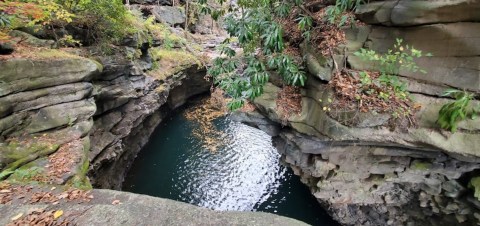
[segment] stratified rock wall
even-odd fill
[[[403,43],[433,54],[433,57],[419,59],[418,64],[429,73],[425,74],[400,71],[401,79],[406,82],[415,102],[422,108],[417,114],[418,127],[402,131],[398,129],[392,132],[387,124],[392,115],[355,112],[342,112],[337,118],[332,118],[333,113],[326,111],[331,92],[326,84],[331,78],[334,64],[330,57],[322,56],[306,43],[302,44],[302,51],[310,73],[308,82],[302,91],[302,109],[300,114],[290,116],[285,122],[275,103],[281,88],[269,83],[264,89],[264,94],[254,101],[258,112],[234,114],[237,119],[264,130],[273,136],[275,145],[285,160],[310,188],[319,201],[338,222],[347,225],[477,225],[480,221],[480,202],[473,194],[475,190],[468,185],[471,179],[480,174],[480,119],[469,119],[459,123],[459,131],[452,133],[440,129],[435,122],[442,105],[453,100],[439,96],[449,87],[476,92],[480,92],[480,0],[435,1],[412,0],[377,1],[363,5],[357,9],[357,15],[366,25],[345,29],[347,42],[338,48],[334,57],[338,65],[356,69],[377,69],[378,65],[367,64],[352,54],[361,48],[370,48],[382,54],[392,47],[397,37],[403,39]],[[347,124],[343,120],[351,120]]]
[[[195,63],[172,64],[169,68],[158,68],[157,71],[165,71],[160,77],[150,76],[146,71],[152,71],[152,63],[149,53],[148,44],[138,44],[133,38],[128,46],[118,47],[143,53],[137,59],[128,59],[122,54],[105,57],[97,57],[97,61],[58,50],[46,49],[26,57],[15,57],[0,61],[0,139],[0,180],[7,179],[15,181],[28,182],[34,180],[44,183],[67,184],[79,187],[90,187],[92,183],[95,187],[120,189],[125,173],[137,154],[148,141],[151,134],[168,112],[184,104],[188,98],[209,91],[210,83],[203,79],[205,75],[205,69]]]

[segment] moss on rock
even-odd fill
[[[148,72],[149,75],[157,79],[161,80],[165,80],[175,75],[184,70],[196,65],[197,67],[201,67],[202,63],[199,58],[192,54],[186,51],[180,50],[169,50],[157,48],[151,51],[152,56],[154,60],[158,61],[158,67],[154,70]]]
[[[38,145],[36,144],[32,146],[28,146],[21,148],[16,149],[19,150],[27,150],[23,153],[28,153],[28,154],[21,156],[23,155],[14,156],[18,158],[12,162],[7,164],[5,168],[0,172],[0,180],[1,180],[14,173],[16,169],[27,163],[28,163],[40,157],[48,155],[55,152],[59,147],[59,145],[57,144],[44,144]]]
[[[480,177],[475,177],[471,179],[469,183],[469,187],[474,189],[474,197],[478,199],[479,201],[480,199]]]
[[[410,167],[411,169],[425,171],[431,169],[432,165],[432,163],[424,161],[416,160],[414,160],[411,165]]]

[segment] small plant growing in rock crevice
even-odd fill
[[[453,89],[446,90],[442,96],[454,97],[456,100],[453,102],[443,105],[439,112],[439,116],[436,122],[441,126],[441,128],[449,130],[454,133],[457,131],[458,125],[459,122],[468,118],[472,119],[476,119],[480,113],[480,106],[471,106],[471,103],[475,96],[474,94],[466,91],[462,91]]]
[[[330,84],[336,92],[337,101],[332,105],[336,111],[332,111],[331,115],[343,108],[348,110],[345,112],[353,111],[383,113],[391,114],[389,125],[393,129],[399,126],[403,128],[417,125],[414,115],[417,108],[411,99],[407,90],[407,85],[399,77],[400,70],[405,70],[413,72],[427,73],[415,63],[414,59],[426,56],[431,56],[431,54],[425,54],[411,46],[402,44],[403,40],[397,39],[392,49],[390,49],[384,54],[380,54],[373,50],[361,49],[353,54],[368,62],[375,63],[379,72],[369,71],[342,71],[335,74]]]
[[[406,83],[401,81],[398,76],[401,69],[413,72],[419,72],[424,74],[428,73],[419,67],[414,60],[414,59],[426,56],[428,57],[433,56],[429,53],[423,54],[421,50],[417,50],[413,46],[403,45],[403,39],[397,39],[393,49],[389,49],[386,54],[379,54],[373,50],[361,49],[353,54],[363,59],[361,60],[377,63],[379,67],[380,76],[374,80],[369,79],[365,72],[360,72],[361,81],[363,85],[369,86],[373,83],[378,86],[382,87],[391,87],[394,93],[388,92],[381,92],[377,94],[383,99],[387,99],[391,96],[394,95],[404,100],[408,98],[408,93]]]
[[[403,45],[403,40],[397,38],[393,49],[389,49],[386,54],[379,54],[373,50],[368,50],[363,48],[353,54],[359,57],[363,60],[378,63],[380,67],[380,73],[387,75],[399,75],[400,69],[404,69],[413,72],[428,73],[422,69],[415,63],[414,59],[419,58],[425,56],[429,57],[433,55],[429,53],[423,54],[422,50],[418,50],[411,46],[407,45]]]

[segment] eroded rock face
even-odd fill
[[[106,65],[111,70],[99,78],[117,77],[109,81],[102,80],[94,83],[97,88],[97,104],[101,110],[96,113],[94,127],[91,134],[92,148],[89,156],[91,163],[90,177],[94,186],[103,188],[120,189],[127,169],[143,146],[148,142],[151,134],[164,117],[172,110],[184,104],[188,98],[209,91],[210,83],[203,79],[205,72],[195,66],[183,70],[160,81],[152,78],[144,74],[139,76],[135,74],[139,71],[134,67],[130,70],[124,70],[124,67],[116,67],[112,65]]]
[[[338,65],[360,70],[369,69],[378,69],[378,65],[372,65],[357,58],[353,53],[361,48],[370,48],[382,54],[392,47],[396,38],[402,38],[403,42],[425,52],[432,52],[433,57],[419,59],[417,63],[429,73],[423,74],[400,71],[400,78],[406,82],[415,102],[421,106],[421,110],[417,113],[418,127],[403,131],[399,129],[391,131],[387,124],[392,115],[356,112],[327,112],[330,89],[326,84],[331,78],[334,65],[332,58],[323,56],[305,43],[300,46],[310,74],[307,83],[302,90],[302,108],[300,113],[291,116],[287,119],[277,110],[276,101],[280,89],[273,80],[264,87],[264,94],[255,100],[256,112],[234,114],[236,119],[259,128],[273,136],[274,143],[286,163],[290,165],[335,220],[346,225],[474,225],[480,222],[480,204],[468,182],[480,173],[480,120],[468,119],[459,123],[459,131],[452,133],[440,129],[436,122],[440,108],[453,100],[439,96],[449,87],[476,92],[480,92],[480,21],[478,11],[479,1],[460,0],[456,1],[377,1],[363,5],[355,12],[366,25],[345,29],[347,42],[338,48],[334,57]],[[473,104],[479,104],[477,99]]]
[[[89,59],[65,54],[63,58],[38,58],[30,59],[16,58],[0,61],[2,69],[0,73],[0,88],[2,95],[0,99],[0,179],[10,178],[15,181],[29,180],[35,177],[39,182],[63,184],[69,183],[89,187],[86,173],[88,166],[88,160],[86,156],[90,148],[90,140],[88,136],[93,125],[92,117],[97,110],[95,102],[92,97],[93,87],[89,80],[98,75],[102,69],[101,64]],[[62,169],[63,173],[53,172],[49,165],[58,164],[59,158],[49,158],[59,150],[70,150],[72,155],[72,164],[68,164]]]
[[[79,57],[74,57],[72,58],[63,58],[51,60],[12,59],[0,61],[0,66],[2,69],[2,73],[0,73],[0,79],[3,83],[0,83],[0,97],[2,97],[13,93],[32,90],[77,82],[88,81],[96,74],[98,74],[101,69],[94,61]]]
[[[146,73],[152,66],[148,44],[138,45],[134,39],[130,46],[123,46],[127,49],[141,48],[142,56],[132,61],[121,54],[107,57],[96,57],[99,62],[87,58],[57,50],[47,50],[32,57],[19,57],[0,61],[0,144],[0,180],[4,179],[27,182],[33,180],[43,183],[66,184],[87,188],[91,187],[91,183],[97,187],[120,189],[126,171],[138,152],[147,142],[151,134],[168,112],[184,104],[188,98],[210,90],[210,83],[203,79],[206,71],[194,63],[179,66],[174,64],[169,65],[175,69],[168,68],[157,68],[169,72],[160,77],[152,77]]]
[[[386,121],[372,115],[365,115],[360,124],[354,127],[345,126],[330,117],[322,110],[323,106],[319,101],[327,90],[321,91],[313,87],[324,87],[321,83],[310,82],[307,89],[303,90],[302,113],[289,117],[288,126],[281,129],[282,117],[276,108],[275,99],[280,88],[268,84],[265,90],[265,94],[254,100],[259,112],[243,113],[236,113],[234,118],[259,128],[274,136],[274,143],[285,160],[310,188],[319,201],[338,222],[347,225],[402,225],[410,223],[421,225],[442,224],[446,222],[457,225],[462,223],[468,226],[470,222],[478,222],[477,216],[480,212],[477,199],[473,197],[473,190],[467,187],[470,180],[480,168],[480,159],[477,152],[478,142],[478,121],[471,120],[463,124],[464,132],[443,134],[435,125],[434,120],[443,100],[417,95],[415,100],[429,103],[418,115],[421,127],[409,129],[407,132],[391,131],[384,126]]]
[[[333,217],[344,224],[353,225],[400,225],[412,223],[419,225],[435,225],[448,224],[457,225],[462,222],[467,225],[471,222],[478,222],[473,213],[478,213],[477,201],[472,197],[462,176],[467,176],[476,169],[480,168],[480,164],[460,161],[440,152],[432,152],[409,149],[374,146],[342,146],[327,142],[320,142],[312,137],[290,131],[285,131],[275,141],[277,148],[285,157],[285,161],[293,166],[297,173],[301,175],[303,182],[310,184],[312,192],[324,206],[328,206]]]

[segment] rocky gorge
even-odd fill
[[[181,225],[200,221],[204,224],[220,224],[227,221],[233,224],[272,225],[306,225],[300,221],[267,213],[217,212],[177,201],[103,189],[120,189],[127,170],[139,151],[148,141],[152,132],[171,111],[183,105],[189,98],[209,91],[212,84],[205,79],[205,68],[194,56],[184,52],[178,53],[183,58],[167,56],[158,62],[162,66],[153,69],[153,60],[146,54],[132,60],[120,54],[92,59],[84,56],[82,51],[42,49],[42,53],[2,60],[0,64],[2,82],[0,104],[2,113],[1,126],[1,178],[8,183],[2,185],[0,224],[7,225],[19,218],[25,222],[37,222],[42,219],[53,221],[54,209],[62,210],[63,217],[56,219],[55,224],[104,225],[165,224]],[[128,41],[132,44],[123,46],[126,50],[137,51],[137,43]],[[26,33],[21,33],[36,43],[44,42]],[[215,38],[206,40],[209,46]],[[71,190],[72,187],[88,191]],[[139,53],[149,49],[138,49]]]
[[[346,43],[337,48],[333,60],[309,48],[308,43],[302,44],[302,54],[309,72],[307,83],[302,89],[302,108],[299,114],[289,116],[287,121],[277,108],[276,101],[281,88],[273,79],[265,86],[264,94],[253,101],[256,111],[232,113],[233,118],[268,132],[285,161],[310,189],[312,193],[334,219],[344,225],[474,225],[480,223],[480,201],[473,195],[480,186],[470,183],[478,175],[480,167],[480,119],[462,121],[456,134],[441,130],[435,123],[440,107],[452,99],[440,96],[449,87],[480,93],[480,1],[472,0],[438,1],[398,1],[376,1],[363,4],[354,12],[364,25],[345,29]],[[89,49],[54,49],[53,43],[16,30],[18,36],[24,36],[30,45],[42,48],[40,52],[20,55],[0,60],[0,179],[21,183],[35,181],[56,186],[69,185],[82,188],[120,189],[125,174],[136,155],[148,141],[153,131],[168,113],[184,104],[190,97],[210,91],[211,83],[205,80],[206,67],[194,56],[172,50],[156,63],[148,53],[161,42],[139,43],[139,39],[126,40],[121,50],[138,56],[129,58],[121,54],[106,56],[88,56]],[[387,125],[392,115],[348,112],[338,118],[325,111],[332,93],[327,83],[331,80],[335,65],[355,69],[375,69],[376,65],[367,64],[352,53],[363,47],[384,53],[400,37],[407,43],[432,54],[433,57],[419,59],[418,64],[428,70],[428,74],[399,72],[415,100],[421,108],[417,114],[418,127],[392,131]],[[70,208],[88,212],[89,217],[77,218],[77,224],[101,224],[107,222],[99,216],[115,215],[109,220],[133,224],[139,223],[137,209],[159,205],[167,215],[184,213],[185,221],[190,222],[205,218],[205,224],[220,224],[226,220],[238,219],[238,224],[271,225],[293,225],[302,223],[290,219],[268,215],[216,213],[171,201],[119,192],[94,189],[93,195],[101,198],[88,205],[61,203],[65,209]],[[184,12],[170,5],[170,1],[131,1],[132,8],[143,8],[139,4],[147,4],[158,21],[174,26],[181,26],[185,19]],[[40,207],[35,205],[1,205],[2,219],[5,224],[20,211]],[[222,40],[215,34],[201,38],[192,38],[205,53]],[[157,212],[147,212],[152,224],[159,222],[181,224],[174,220],[155,218]],[[210,22],[196,28],[199,34],[205,34]],[[354,123],[344,124],[341,119],[355,115]],[[110,205],[113,199],[132,204],[114,206]]]

